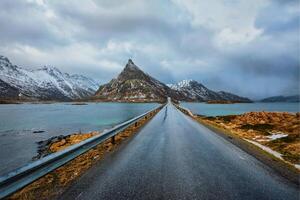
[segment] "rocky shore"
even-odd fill
[[[86,133],[80,134],[82,133],[76,133],[69,135],[65,136],[63,135],[55,136],[43,141],[39,141],[38,144],[38,155],[34,157],[33,156],[33,160],[37,160],[50,154],[53,153],[57,152],[66,148],[69,146],[76,144],[80,142],[96,135],[100,134],[101,133],[97,131],[93,131],[93,132]]]

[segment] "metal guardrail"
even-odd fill
[[[182,111],[182,110],[186,112],[186,114],[187,114],[192,117],[196,117],[195,116],[192,112],[192,111],[182,106],[173,104],[176,108]]]
[[[149,114],[162,106],[158,107],[138,116],[131,119],[103,132],[101,135],[97,135],[93,137],[71,146],[63,150],[49,155],[45,157],[33,162],[23,166],[1,177],[0,178],[0,199],[4,198],[10,195],[26,186],[45,175],[58,168],[100,144],[108,139],[112,138],[114,142],[114,136],[142,118],[147,116]]]

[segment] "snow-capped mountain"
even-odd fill
[[[90,78],[80,75],[70,75],[66,73],[62,73],[61,71],[54,67],[44,67],[39,69],[31,70],[25,69],[12,64],[9,59],[3,56],[0,56],[0,87],[7,87],[7,92],[1,91],[0,96],[2,98],[16,98],[25,97],[30,99],[45,100],[68,100],[85,98],[94,94],[98,87],[97,82]],[[11,96],[14,92],[14,97]]]
[[[221,101],[219,100],[230,101],[248,102],[252,101],[250,99],[238,96],[237,95],[222,91],[218,92],[213,91],[207,88],[203,85],[194,80],[183,80],[175,84],[168,84],[168,86],[172,89],[184,94],[185,98],[188,99],[192,99],[192,101]]]
[[[149,101],[165,101],[170,96],[173,100],[182,101],[198,101],[225,100],[236,101],[249,102],[250,100],[246,98],[240,97],[236,95],[224,92],[215,92],[207,88],[203,85],[193,80],[185,80],[173,85],[173,84],[167,85],[157,80],[149,75],[145,73],[135,65],[130,58],[122,72],[118,76],[117,78],[113,79],[108,83],[101,86],[96,93],[94,97],[95,99],[105,101],[130,101],[134,102]]]
[[[184,80],[176,84],[171,84],[167,85],[157,80],[144,72],[135,65],[130,58],[123,71],[119,74],[117,78],[113,79],[108,83],[101,86],[94,80],[81,75],[70,75],[61,71],[54,67],[44,67],[39,69],[31,70],[25,69],[12,64],[7,57],[0,56],[0,99],[25,99],[48,100],[67,100],[80,99],[90,97],[94,99],[106,101],[163,101],[170,97],[175,100],[184,101],[211,101],[218,100],[249,102],[249,99],[226,92],[221,91],[217,92],[211,90],[194,80]]]
[[[211,90],[210,90],[203,85],[193,80],[182,80],[176,84],[172,85],[169,84],[169,87],[180,92],[184,93],[185,96],[197,101],[201,101],[216,100],[216,99],[220,100],[220,96],[215,92]]]
[[[180,90],[181,88],[188,87],[193,80],[191,79],[187,80],[183,80],[175,84],[167,84],[167,86],[175,90]]]
[[[116,79],[112,79],[109,83],[102,85],[96,93],[95,96],[96,99],[106,101],[140,101],[138,102],[145,101],[163,101],[169,96],[175,99],[181,98],[179,92],[175,91],[171,89],[163,83],[157,80],[149,75],[145,73],[136,66],[130,58],[128,62],[123,70]]]

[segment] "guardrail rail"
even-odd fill
[[[97,135],[81,142],[77,144],[70,146],[63,150],[49,155],[38,160],[25,165],[1,177],[0,178],[0,199],[7,197],[17,191],[23,188],[38,179],[42,177],[65,164],[100,144],[105,141],[111,138],[113,142],[116,135],[128,127],[149,114],[164,106],[162,105],[147,112],[115,126],[112,128],[103,132],[101,135]]]

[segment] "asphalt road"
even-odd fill
[[[205,127],[194,121],[180,112],[173,105],[169,104],[160,111],[138,134],[121,146],[118,150],[111,154],[76,181],[60,198],[61,199],[138,199],[215,199],[219,200],[236,199],[253,199],[260,200],[271,199],[294,200],[299,199],[299,188],[273,173],[270,168]]]

